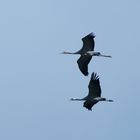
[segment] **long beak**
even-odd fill
[[[103,54],[99,55],[99,56],[104,57],[112,58],[112,56],[108,55],[101,55]]]

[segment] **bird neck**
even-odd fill
[[[95,97],[97,98],[94,98],[94,100],[101,101],[106,101],[106,98],[99,97]]]
[[[84,53],[83,54],[83,55],[87,55],[92,56],[94,55],[94,51],[88,51]]]
[[[110,55],[106,55],[102,54],[99,52],[94,52],[93,55],[95,56],[106,57],[111,58],[111,56]]]
[[[104,101],[113,102],[113,100],[108,99],[100,97],[96,97],[95,100],[100,101]]]

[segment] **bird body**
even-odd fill
[[[94,40],[95,36],[94,33],[91,33],[86,36],[82,38],[83,43],[83,47],[78,51],[73,53],[64,51],[64,52],[61,53],[64,54],[77,54],[81,55],[80,57],[77,61],[78,66],[81,72],[86,76],[88,75],[88,65],[92,58],[92,56],[99,56],[106,57],[110,57],[112,56],[104,55],[103,55],[99,52],[94,52],[95,41]]]
[[[99,76],[95,73],[93,72],[91,76],[91,78],[88,86],[89,92],[87,96],[81,99],[73,98],[70,100],[75,101],[84,101],[83,107],[87,108],[88,110],[92,110],[93,105],[94,105],[100,101],[104,101],[113,102],[113,100],[109,100],[105,98],[101,97],[101,89],[100,85]]]

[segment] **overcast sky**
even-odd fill
[[[101,140],[105,139],[110,140],[118,140],[120,139],[133,140],[131,139],[140,140],[140,101],[139,103],[140,95],[140,53],[140,1],[136,0],[119,0],[115,1],[109,0],[90,0],[86,1],[76,0],[26,0],[22,1],[16,0],[6,0],[0,2],[0,140],[86,140],[88,139]],[[82,46],[81,38],[90,33],[93,32],[96,34],[95,43],[95,51],[99,51],[104,54],[112,55],[112,59],[106,58],[94,57],[89,66],[89,77],[83,76],[79,70],[76,62],[79,56],[61,55],[60,52],[65,51],[69,51],[73,52],[79,50]],[[70,98],[74,97],[81,98],[86,96],[88,92],[88,85],[90,78],[91,72],[95,72],[100,76],[100,80],[102,91],[102,96],[116,101],[112,103],[103,102],[96,104],[91,112],[84,108],[82,102],[71,102]]]

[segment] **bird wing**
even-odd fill
[[[93,105],[95,105],[98,101],[93,100],[95,101],[87,100],[83,103],[83,107],[87,108],[88,110],[92,110]]]
[[[93,56],[85,55],[81,55],[79,59],[77,61],[80,71],[86,76],[88,75],[88,65],[92,57]]]
[[[101,89],[100,84],[99,77],[96,73],[92,73],[90,81],[88,87],[89,88],[89,92],[88,96],[93,98],[98,97],[102,96],[101,95]]]
[[[94,39],[95,35],[94,37],[93,33],[91,33],[86,36],[82,38],[83,43],[83,47],[81,48],[81,52],[86,53],[84,52],[90,51],[94,51],[94,46],[95,44]]]

